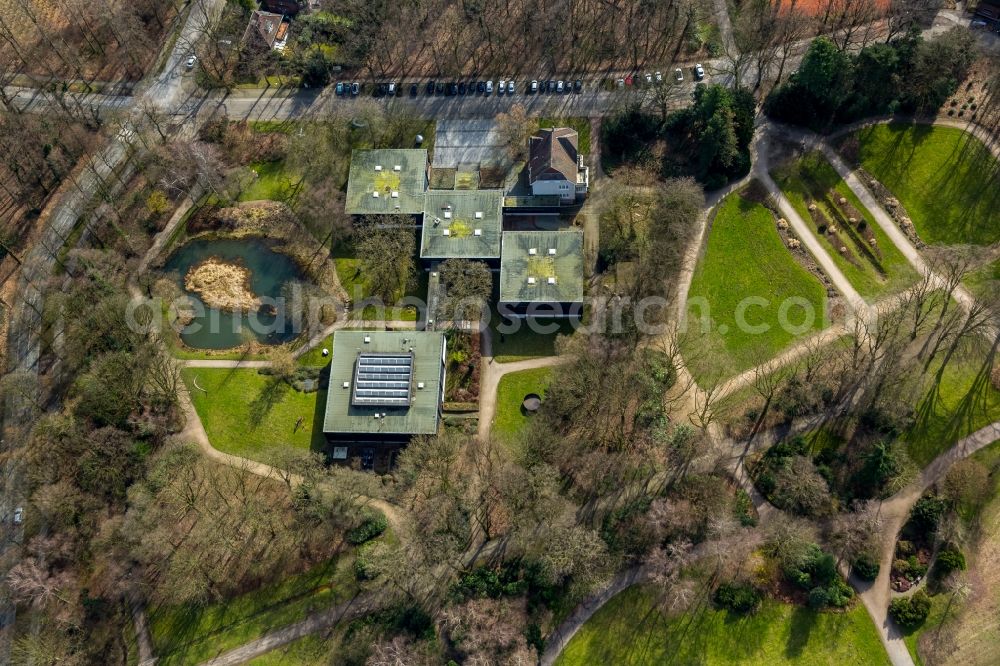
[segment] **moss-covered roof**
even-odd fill
[[[561,303],[583,302],[583,232],[579,230],[563,230],[559,231],[508,231],[503,234],[500,283],[500,301],[511,303],[531,303],[538,302]]]
[[[416,214],[423,212],[427,173],[427,151],[422,149],[381,149],[377,150],[355,150],[352,154],[346,200],[346,213],[351,214],[389,214],[393,213]]]
[[[496,258],[500,256],[502,227],[501,212],[502,193],[498,190],[479,190],[475,191],[429,191],[426,195],[421,244],[421,258]]]

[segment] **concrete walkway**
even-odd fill
[[[914,504],[928,487],[943,479],[952,465],[996,441],[1000,441],[1000,422],[995,422],[962,439],[923,469],[918,479],[902,490],[881,503],[878,511],[883,539],[879,575],[873,583],[863,583],[855,580],[851,581],[859,592],[859,597],[878,627],[880,636],[894,666],[913,666],[913,661],[898,628],[888,614],[891,591],[889,578],[895,551],[896,540]]]
[[[876,198],[830,146],[825,142],[821,142],[819,148],[830,163],[851,190],[864,205],[881,228],[914,268],[922,275],[930,275],[935,285],[942,286],[946,284],[944,279],[934,274],[917,249],[906,236]],[[971,308],[975,300],[965,287],[959,284],[951,294],[967,311]]]
[[[483,364],[480,384],[478,437],[480,441],[487,441],[490,435],[493,420],[496,414],[497,396],[499,384],[503,376],[518,371],[549,367],[553,367],[567,362],[569,358],[560,356],[552,356],[509,363],[502,363],[494,362],[492,355],[488,356],[484,355],[481,360]]]
[[[208,661],[202,662],[202,666],[234,666],[244,663],[303,637],[331,628],[342,622],[347,622],[372,612],[384,606],[379,600],[381,596],[377,591],[360,595],[346,602],[335,605],[326,610],[313,614],[298,622],[267,633],[259,638],[242,645]]]
[[[574,609],[570,616],[557,627],[546,640],[544,650],[539,659],[540,666],[552,666],[575,634],[602,606],[618,594],[631,586],[645,581],[649,573],[642,567],[633,567],[618,574],[599,590],[590,595]]]
[[[271,366],[272,362],[267,360],[235,360],[213,359],[188,359],[180,361],[181,366],[187,368],[231,368],[233,369],[266,368]]]
[[[844,298],[852,311],[865,317],[870,315],[871,311],[867,303],[860,295],[832,259],[813,232],[810,226],[798,213],[771,177],[768,150],[770,146],[770,136],[766,134],[760,138],[758,149],[758,158],[754,166],[754,172],[774,199],[779,209],[788,222],[798,238],[814,257],[820,267]]]

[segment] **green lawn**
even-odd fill
[[[535,393],[543,397],[550,381],[551,375],[551,368],[540,368],[511,373],[502,377],[498,386],[496,410],[493,423],[493,431],[503,436],[515,435],[528,421],[529,417],[522,410],[522,403],[525,396],[530,393]]]
[[[325,348],[332,351],[332,337],[319,344],[315,347],[303,353],[297,360],[298,365],[305,367],[324,367],[329,364],[330,360],[329,356],[323,358],[322,351]]]
[[[860,141],[860,157],[862,165],[887,187],[906,208],[921,239],[931,244],[989,244],[1000,240],[1000,190],[996,182],[999,165],[978,139],[958,129],[920,125],[882,124],[860,130],[857,135]]]
[[[965,285],[973,295],[981,298],[985,298],[993,295],[996,291],[1000,282],[1000,260],[996,260],[968,274],[963,281]]]
[[[913,284],[918,276],[915,270],[891,241],[864,206],[820,152],[813,152],[793,163],[776,170],[772,175],[800,216],[808,223],[838,267],[862,296],[871,301],[878,297],[898,292]],[[807,199],[812,199],[832,223],[836,220],[832,203],[824,201],[824,194],[831,189],[848,200],[863,216],[876,239],[881,258],[880,266],[869,260],[856,246],[843,230],[839,233],[853,255],[854,262],[843,256],[828,235],[816,233],[808,207]]]
[[[636,665],[657,664],[718,666],[749,665],[844,665],[861,666],[890,664],[875,627],[861,604],[857,603],[847,612],[819,612],[774,601],[766,601],[756,614],[744,617],[710,609],[666,620],[657,610],[650,588],[633,587],[620,594],[598,611],[577,633],[557,660],[557,666],[581,666],[595,664]]]
[[[732,193],[722,201],[714,217],[704,253],[695,271],[689,294],[688,309],[688,332],[684,341],[685,356],[696,378],[738,372],[772,356],[799,338],[825,326],[826,290],[819,280],[797,262],[778,235],[772,214],[762,206]],[[779,315],[784,315],[787,326],[782,326]]]
[[[284,448],[291,447],[304,450],[320,450],[323,445],[322,422],[326,391],[304,393],[251,369],[185,368],[182,372],[183,379],[213,447],[224,452],[269,463],[272,455]],[[204,391],[194,387],[195,380]],[[296,428],[300,418],[302,423]]]
[[[311,612],[348,599],[358,590],[353,575],[353,557],[344,555],[324,565],[234,598],[202,606],[187,605],[149,609],[149,629],[158,663],[164,665],[199,663],[256,638],[269,631],[299,621]]]
[[[332,658],[342,639],[343,631],[336,631],[334,636],[328,637],[323,634],[309,635],[298,639],[286,645],[246,662],[247,666],[327,666],[332,662]]]
[[[499,329],[501,322],[495,311],[491,314],[491,337],[492,351],[496,362],[507,363],[536,358],[556,355],[555,343],[558,336],[571,334],[574,330],[574,324],[567,319],[549,320],[538,320],[535,325],[540,328],[534,330],[524,321],[519,322],[520,326],[515,332],[506,332],[502,334]]]
[[[929,463],[939,454],[953,446],[956,441],[1000,418],[1000,392],[991,387],[988,378],[977,384],[978,388],[968,397],[977,377],[978,365],[970,360],[951,361],[942,378],[939,399],[933,410],[919,414],[912,431],[904,435],[910,457],[921,467]],[[922,404],[917,404],[918,411]]]
[[[298,191],[299,177],[287,169],[284,160],[278,160],[269,162],[255,162],[250,165],[257,175],[238,196],[240,201],[270,200],[275,201],[290,202]]]
[[[347,256],[334,256],[334,261],[338,276],[342,286],[354,303],[370,296],[370,289],[361,269],[359,259]],[[365,307],[362,311],[352,310],[351,319],[377,320],[386,319],[398,319],[404,321],[416,321],[419,313],[415,306],[407,305],[397,310],[387,305],[385,312],[380,314],[377,307],[371,306]],[[418,268],[415,281],[403,294],[401,298],[408,297],[414,297],[425,303],[427,294],[429,275],[427,271]],[[341,254],[348,251],[341,249],[336,254]]]

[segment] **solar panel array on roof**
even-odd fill
[[[411,397],[411,384],[413,369],[413,353],[360,353],[357,358],[355,369],[352,397],[352,404],[356,406],[383,406],[390,407],[409,406]]]

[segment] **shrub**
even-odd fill
[[[360,525],[348,531],[346,538],[348,542],[355,545],[359,545],[367,542],[379,536],[387,529],[388,525],[385,515],[379,514],[368,518]]]
[[[896,598],[891,601],[889,609],[890,616],[902,627],[907,628],[917,627],[925,621],[929,613],[931,602],[927,594],[923,590],[919,590],[910,597]]]
[[[958,570],[965,570],[967,565],[963,553],[955,547],[950,547],[939,552],[934,567],[935,576],[939,578],[943,578],[952,572]]]
[[[763,596],[758,589],[747,583],[727,582],[722,584],[715,590],[714,601],[720,606],[736,613],[746,614],[756,611],[762,602]]]
[[[867,554],[863,554],[852,562],[852,568],[854,572],[860,579],[868,581],[874,581],[877,577],[880,570],[880,565],[873,555]]]
[[[910,518],[910,525],[918,534],[931,535],[935,533],[942,517],[946,509],[946,502],[942,499],[935,496],[923,496],[915,504],[912,510]]]
[[[826,588],[827,600],[827,604],[834,607],[841,608],[845,607],[853,597],[854,591],[845,581],[838,577]]]
[[[506,565],[498,568],[484,567],[478,568],[464,575],[452,588],[452,594],[459,601],[463,601],[473,598],[491,598],[496,599],[506,596],[516,596],[524,593],[527,587],[527,582],[521,579],[519,567]]]
[[[748,493],[741,488],[736,491],[734,505],[734,510],[741,525],[745,527],[755,526],[757,523],[751,499]]]
[[[816,587],[809,592],[808,599],[809,607],[818,610],[826,607],[829,601],[829,596],[826,589],[821,587]]]
[[[359,580],[373,580],[383,573],[386,560],[385,555],[385,551],[380,552],[376,549],[384,548],[382,542],[364,544],[357,549],[356,557],[353,566],[355,577]]]

